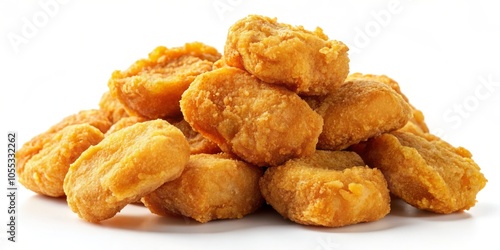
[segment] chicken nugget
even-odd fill
[[[253,212],[260,207],[263,202],[259,189],[259,179],[263,173],[262,169],[231,157],[230,155],[224,153],[222,154],[202,154],[192,155],[183,173],[179,178],[165,184],[153,192],[145,196],[142,200],[145,205],[149,208],[151,212],[163,216],[171,214],[177,214],[192,218],[199,222],[204,223],[213,220],[242,218],[243,216]]]
[[[98,143],[102,140],[104,136],[102,132],[96,128],[86,123],[68,126],[55,133],[50,140],[46,142],[41,150],[27,161],[26,161],[22,170],[18,172],[19,182],[27,188],[37,193],[53,197],[60,197],[64,196],[63,184],[65,176],[70,166],[80,155],[84,151],[89,147]]]
[[[219,69],[199,75],[183,95],[181,101],[181,107],[186,121],[197,131],[218,145],[225,152],[232,153],[244,160],[258,166],[278,165],[291,158],[310,155],[314,152],[323,123],[322,118],[316,113],[295,93],[283,87],[264,83],[247,72],[238,68],[224,67]]]
[[[306,30],[301,26],[293,26],[282,23],[278,23],[276,18],[272,18],[255,15],[250,15],[233,24],[229,30],[224,50],[224,58],[227,65],[244,69],[263,81],[282,85],[302,95],[323,95],[331,92],[343,83],[349,71],[348,47],[340,41],[330,40],[318,26],[314,32]]]
[[[70,115],[64,118],[58,123],[54,125],[46,132],[49,133],[57,132],[65,127],[70,125],[87,123],[97,128],[103,133],[107,132],[107,130],[111,127],[112,123],[111,122],[103,111],[98,109],[90,109],[88,110],[84,110],[80,111],[76,114]]]
[[[449,144],[436,137],[429,141],[422,137],[406,132],[395,131],[372,138],[368,142],[362,158],[372,167],[376,167],[382,171],[387,180],[390,191],[395,195],[401,198],[411,205],[424,210],[445,214],[469,209],[475,205],[477,193],[484,187],[487,181],[481,172],[479,167],[470,157],[470,152],[454,148]]]
[[[405,126],[398,130],[403,131],[411,132],[417,134],[428,133],[429,131],[427,124],[425,123],[425,119],[422,111],[419,110],[412,105],[406,95],[402,93],[400,86],[395,80],[385,75],[378,75],[368,74],[355,73],[348,75],[345,82],[358,81],[364,81],[368,80],[383,83],[389,86],[394,90],[410,105],[412,112],[412,117]]]
[[[17,169],[18,174],[22,175],[24,170],[24,166],[31,158],[42,150],[45,144],[52,140],[52,137],[58,132],[64,128],[71,125],[87,123],[95,127],[104,133],[110,128],[112,124],[107,117],[106,113],[104,111],[95,109],[84,110],[66,117],[56,124],[52,126],[46,131],[34,137],[25,143],[23,145],[16,153]]]
[[[143,117],[135,116],[128,116],[122,118],[112,125],[105,135],[107,136],[108,135],[115,132],[127,127],[128,127],[137,123],[146,121],[149,120]]]
[[[218,60],[215,63],[214,61],[213,68],[214,70],[217,69],[224,67],[228,67],[228,66],[225,62],[224,57],[222,57],[222,58]]]
[[[201,154],[199,153],[214,154],[222,152],[217,144],[204,137],[204,136],[194,130],[191,126],[186,120],[183,119],[179,121],[172,124],[181,130],[190,144],[191,154]]]
[[[406,95],[403,94],[401,90],[400,85],[393,79],[385,75],[365,74],[364,74],[357,72],[358,73],[353,73],[349,74],[345,80],[345,82],[360,81],[373,81],[385,84],[392,88],[395,91],[407,102],[409,102],[409,100]]]
[[[380,171],[366,166],[360,156],[353,152],[343,151],[328,151],[318,150],[312,156],[289,160],[284,165],[268,168],[260,182],[260,189],[265,200],[283,217],[300,224],[330,227],[339,227],[364,222],[376,221],[386,216],[390,210],[390,197],[386,181]]]
[[[112,76],[108,83],[111,94],[120,100],[130,114],[138,116],[143,116],[151,119],[181,116],[179,102],[182,94],[198,74],[212,70],[213,63],[218,60],[221,56],[216,49],[199,42],[192,43],[187,43],[182,47],[171,48],[169,49],[163,46],[158,47],[150,53],[148,58],[139,60],[126,70],[113,72]]]
[[[398,129],[404,126],[411,117],[411,109],[407,102],[397,93],[385,84],[372,81],[351,81],[344,84],[335,92],[326,97],[315,111],[321,115],[324,119],[323,131],[319,138],[318,145],[318,149],[339,150],[344,149],[352,145],[382,133]]]
[[[185,165],[189,159],[190,152],[188,143],[181,131],[166,121],[158,119],[134,124],[108,135],[98,144],[87,149],[70,167],[64,181],[64,189],[69,207],[83,219],[90,222],[98,222],[112,217],[128,204],[136,201],[145,195],[155,190],[166,182],[179,177],[184,169]]]
[[[111,95],[109,91],[106,91],[102,96],[99,102],[99,106],[101,110],[103,110],[106,114],[108,118],[113,124],[124,118],[129,116],[125,108],[121,102],[115,97]]]

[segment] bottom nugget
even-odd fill
[[[154,213],[163,216],[171,214],[178,214],[192,218],[202,223],[218,219],[227,219],[240,218],[247,214],[253,212],[260,207],[263,202],[259,189],[258,182],[264,170],[239,160],[233,159],[229,154],[202,154],[192,155],[182,175],[177,179],[166,183],[155,191],[145,196],[142,200],[145,205]]]
[[[300,224],[309,225],[316,225],[330,227],[339,227],[359,223],[379,220],[390,212],[390,197],[386,182],[381,172],[376,169],[372,169],[365,165],[360,156],[353,152],[341,151],[327,151],[317,150],[315,154],[309,157],[289,160],[283,165],[269,168],[261,179],[260,186],[263,197],[282,216]]]
[[[386,178],[391,192],[417,208],[438,213],[450,213],[468,209],[475,205],[477,193],[484,187],[487,181],[481,172],[479,167],[471,158],[470,152],[463,148],[455,148],[437,137],[429,135],[425,138],[406,132],[393,132],[388,134],[384,134],[370,139],[363,153],[363,157],[368,164],[381,170]]]
[[[90,222],[98,222],[112,217],[128,204],[136,201],[145,195],[155,190],[163,184],[180,176],[189,158],[190,152],[188,142],[180,130],[163,120],[158,119],[134,124],[108,135],[98,144],[89,148],[81,154],[79,158],[71,165],[65,178],[63,187],[67,197],[67,202],[72,211],[76,213],[82,218]]]

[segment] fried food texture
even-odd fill
[[[252,164],[260,166],[276,166],[291,158],[311,155],[315,150],[319,134],[321,133],[323,122],[320,116],[316,113],[295,93],[283,87],[267,84],[240,69],[231,67],[224,67],[198,76],[182,96],[181,105],[185,120],[197,131],[207,138],[214,142],[225,152],[232,153]]]
[[[47,143],[51,141],[55,134],[66,127],[71,125],[87,123],[95,127],[104,133],[111,127],[112,123],[108,119],[106,114],[100,110],[93,109],[89,110],[83,110],[77,113],[68,116],[64,118],[59,122],[50,127],[48,130],[34,137],[25,143],[23,145],[16,153],[17,169],[18,174],[22,176],[25,165],[30,159],[41,151]]]
[[[398,129],[404,126],[411,117],[411,109],[407,102],[397,93],[385,84],[372,81],[354,81],[343,84],[337,91],[326,97],[315,111],[323,117],[324,121],[323,130],[319,138],[318,145],[318,149],[339,150],[344,149],[352,145],[382,133]]]
[[[390,198],[385,179],[380,171],[366,166],[360,156],[353,152],[343,151],[328,151],[318,150],[312,156],[290,160],[280,166],[268,168],[260,182],[260,189],[265,200],[279,213],[285,218],[300,224],[330,227],[339,227],[359,223],[379,220],[390,212]]]
[[[181,131],[165,121],[159,119],[135,124],[115,132],[106,137],[98,144],[89,148],[71,165],[64,181],[64,190],[67,196],[67,202],[72,211],[76,213],[85,220],[91,222],[98,222],[112,217],[128,204],[136,201],[159,187],[166,182],[179,177],[184,169],[185,165],[189,159],[190,152],[188,143]]]
[[[186,137],[189,143],[191,151],[191,154],[199,154],[203,153],[208,154],[214,154],[222,152],[217,144],[204,137],[204,136],[194,130],[191,126],[186,120],[183,119],[179,121],[172,124],[181,130]]]
[[[115,132],[127,127],[131,126],[137,123],[147,121],[147,119],[143,117],[135,116],[127,116],[129,117],[124,117],[119,120],[111,126],[109,130],[107,131],[105,135],[107,136],[108,135]]]
[[[454,148],[449,144],[436,137],[431,140],[406,132],[393,132],[388,134],[384,134],[369,140],[363,157],[370,166],[378,168],[383,172],[387,180],[389,188],[393,194],[401,198],[410,204],[420,209],[446,214],[469,209],[475,205],[477,193],[484,187],[487,181],[481,172],[479,167],[470,157],[470,152],[462,148]]]
[[[343,42],[330,39],[319,26],[313,30],[280,22],[275,18],[249,14],[229,27],[222,56],[215,48],[200,42],[192,42],[176,47],[157,46],[146,57],[133,62],[129,67],[113,71],[107,83],[108,91],[102,92],[97,109],[85,110],[67,117],[25,143],[15,154],[18,181],[33,192],[52,197],[65,197],[69,208],[83,220],[94,223],[112,218],[130,203],[143,203],[150,212],[162,216],[185,216],[202,223],[217,220],[241,218],[257,210],[266,202],[287,220],[304,225],[338,227],[380,220],[390,212],[391,195],[398,197],[417,208],[443,214],[468,210],[476,204],[476,195],[485,187],[487,180],[467,149],[454,146],[429,132],[423,113],[411,104],[398,82],[385,75],[349,73],[349,49]]]
[[[204,223],[212,220],[225,219],[234,219],[241,218],[246,215],[253,212],[260,207],[263,202],[259,189],[259,179],[262,175],[263,169],[233,158],[227,154],[199,154],[191,156],[182,175],[178,178],[170,182],[169,181],[153,192],[145,196],[142,200],[152,213],[164,216],[166,215],[177,214],[192,218],[199,222]]]
[[[399,94],[410,106],[412,111],[412,117],[404,127],[398,130],[402,131],[411,132],[415,134],[419,134],[428,133],[429,130],[424,118],[423,112],[414,107],[409,101],[408,97],[402,93],[400,86],[395,80],[385,75],[364,74],[358,73],[349,74],[345,82],[360,81],[374,81],[386,84]]]
[[[112,124],[103,111],[96,109],[91,109],[89,110],[84,110],[80,111],[76,114],[70,115],[64,118],[58,123],[52,126],[47,132],[48,133],[57,132],[65,127],[70,125],[87,123],[95,127],[105,134]]]
[[[330,40],[319,27],[314,31],[305,30],[302,26],[293,26],[282,23],[278,23],[276,18],[272,18],[255,15],[250,15],[238,21],[230,27],[224,49],[224,60],[227,65],[244,69],[263,81],[282,85],[302,95],[323,95],[331,92],[343,83],[349,71],[348,47],[340,41]]]
[[[409,100],[406,95],[403,94],[401,90],[400,85],[393,79],[385,75],[366,74],[358,73],[360,72],[356,73],[353,73],[348,75],[345,81],[345,82],[362,81],[373,81],[385,84],[387,85],[399,94],[400,94],[403,99],[407,102],[409,102]]]
[[[115,97],[111,95],[109,91],[106,91],[101,97],[100,101],[99,102],[99,108],[105,112],[108,118],[113,124],[124,118],[129,116],[125,108],[121,102]]]
[[[125,71],[114,71],[108,84],[111,94],[118,99],[125,107],[129,113],[138,116],[143,116],[150,119],[172,117],[176,117],[181,115],[179,104],[182,93],[186,90],[197,75],[212,70],[213,63],[218,60],[221,56],[216,49],[199,42],[187,43],[183,47],[169,48],[160,46],[153,50],[146,59],[142,59],[137,61]]]
[[[63,184],[65,176],[70,166],[80,155],[84,151],[89,147],[98,143],[104,138],[103,133],[96,128],[86,123],[83,124],[71,125],[64,128],[53,135],[50,140],[46,142],[41,150],[27,161],[22,169],[19,173],[19,182],[29,189],[37,193],[53,197],[60,197],[64,196]]]

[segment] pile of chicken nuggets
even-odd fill
[[[390,212],[391,198],[399,198],[419,209],[445,214],[466,210],[475,205],[477,194],[487,182],[468,149],[453,146],[430,133],[421,111],[411,105],[396,81],[384,75],[349,73],[348,47],[342,42],[329,39],[319,27],[313,31],[279,22],[274,18],[256,15],[249,15],[233,24],[229,30],[223,54],[212,47],[199,42],[188,43],[181,47],[156,47],[147,58],[138,60],[127,69],[114,71],[108,83],[109,91],[103,94],[98,109],[84,110],[69,116],[24,144],[17,154],[19,182],[34,192],[53,197],[65,197],[71,210],[84,220],[96,223],[113,217],[128,204],[141,203],[153,213],[162,216],[182,215],[203,223],[214,220],[243,218],[267,203],[283,217],[299,224],[336,227],[380,220]]]

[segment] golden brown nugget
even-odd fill
[[[323,120],[297,94],[283,87],[264,83],[247,72],[237,68],[225,67],[199,75],[183,95],[181,105],[185,120],[197,131],[210,140],[214,142],[225,152],[233,153],[245,161],[259,166],[278,165],[291,158],[306,156],[314,153],[318,137],[322,130]]]
[[[143,117],[135,116],[127,116],[129,117],[124,117],[122,118],[111,126],[109,130],[105,133],[106,136],[110,134],[120,130],[124,128],[128,127],[137,123],[146,121],[149,120]]]
[[[225,61],[224,58],[225,57],[221,57],[220,59],[215,62],[214,62],[213,66],[213,70],[218,69],[224,67],[228,67],[228,66]]]
[[[34,137],[23,145],[16,153],[17,169],[18,174],[22,174],[24,170],[24,165],[35,155],[42,150],[45,144],[52,140],[52,137],[58,132],[64,128],[71,125],[87,123],[95,127],[104,133],[111,127],[112,123],[108,119],[106,114],[102,110],[93,109],[89,110],[84,110],[66,117],[56,124],[52,126],[46,131]]]
[[[430,132],[429,131],[428,127],[425,121],[423,113],[412,105],[406,95],[402,93],[400,86],[395,80],[385,75],[376,75],[370,74],[352,73],[346,78],[345,82],[356,81],[364,81],[368,80],[383,83],[389,86],[399,94],[411,107],[413,116],[412,117],[407,124],[400,129],[402,131],[411,132],[417,134],[426,133]]]
[[[112,124],[103,111],[98,109],[90,109],[88,110],[84,110],[80,111],[76,114],[70,115],[64,118],[58,123],[54,125],[46,132],[50,133],[59,131],[65,127],[70,125],[87,123],[99,129],[103,134],[110,128]]]
[[[276,18],[272,18],[255,15],[250,15],[234,23],[229,30],[224,50],[224,59],[227,65],[244,69],[263,81],[270,83],[283,85],[292,90],[304,95],[323,95],[331,92],[343,83],[349,71],[348,47],[340,41],[330,40],[318,26],[314,32],[306,30],[301,26],[293,26],[282,23],[278,23]]]
[[[319,137],[318,146],[319,149],[340,150],[344,149],[352,145],[382,133],[398,129],[404,126],[411,117],[411,109],[407,102],[404,101],[402,97],[388,86],[381,83],[370,81],[352,81],[344,84],[336,91],[324,99],[320,106],[314,110],[323,117],[324,121],[323,131]]]
[[[104,138],[103,133],[96,128],[86,123],[82,124],[70,125],[55,133],[51,140],[46,142],[43,148],[26,162],[22,170],[18,172],[19,182],[27,188],[37,193],[53,197],[60,197],[64,196],[63,184],[65,176],[70,166],[80,155],[84,151],[89,147],[98,143]]]
[[[429,133],[429,130],[424,118],[423,112],[417,109],[410,104],[410,106],[412,110],[412,117],[408,122],[406,125],[399,129],[400,131],[405,132],[409,132],[413,133],[417,135],[422,134]]]
[[[477,193],[484,187],[487,181],[481,172],[479,167],[468,155],[463,149],[451,149],[451,145],[437,138],[431,141],[411,133],[403,132],[393,132],[375,137],[369,140],[363,157],[368,164],[381,170],[386,178],[391,192],[417,208],[438,213],[451,213],[469,209],[475,205]]]
[[[111,94],[119,99],[129,113],[138,116],[143,116],[151,119],[181,116],[179,102],[182,94],[198,74],[212,70],[213,63],[218,60],[221,56],[216,49],[199,42],[192,43],[186,43],[184,47],[168,48],[161,46],[158,47],[150,53],[148,58],[139,60],[126,70],[113,72],[112,76],[108,83]]]
[[[429,133],[424,133],[418,126],[411,122],[408,122],[403,129],[396,130],[399,132],[406,132],[411,133],[437,145],[437,146],[446,148],[459,155],[466,158],[472,158],[472,153],[468,150],[462,147],[455,147],[437,136]],[[359,154],[363,158],[365,157],[367,148],[368,141],[364,141],[357,144],[351,145],[347,150],[353,151]]]
[[[385,179],[379,170],[369,168],[356,153],[345,151],[329,151],[317,150],[315,154],[311,156],[287,161],[284,165],[268,168],[260,182],[260,189],[265,200],[279,213],[285,218],[300,224],[330,227],[339,227],[364,222],[376,221],[386,216],[390,210],[390,198]]]
[[[192,218],[199,222],[204,223],[212,220],[225,219],[234,219],[241,218],[246,215],[253,212],[260,207],[263,202],[259,189],[259,180],[263,173],[263,169],[233,158],[227,154],[198,154],[192,155],[184,171],[180,177],[170,182],[169,181],[153,192],[145,196],[142,200],[145,205],[149,208],[151,212],[163,216],[171,214],[177,214]]]
[[[364,74],[357,72],[358,73],[354,73],[350,74],[346,77],[345,82],[360,81],[373,81],[385,84],[392,88],[395,91],[402,96],[402,97],[406,102],[410,102],[406,95],[403,94],[401,90],[400,85],[393,79],[385,75],[365,74]]]
[[[136,201],[145,195],[155,190],[163,184],[180,176],[189,158],[189,145],[181,131],[165,121],[159,119],[135,124],[115,132],[107,136],[98,144],[89,148],[71,165],[64,181],[64,189],[69,207],[82,218],[90,222],[98,222],[112,217],[128,204]]]
[[[121,102],[115,97],[111,95],[109,91],[106,91],[102,96],[100,100],[99,105],[100,109],[104,111],[108,117],[108,118],[113,124],[124,118],[129,116],[125,108]]]
[[[172,124],[181,130],[186,137],[190,145],[191,154],[198,154],[202,153],[209,154],[214,154],[222,152],[217,144],[211,141],[203,136],[199,133],[194,130],[188,122],[183,119],[179,121]]]
[[[460,146],[456,147],[455,147],[449,143],[443,140],[439,137],[435,135],[429,133],[426,133],[422,134],[416,134],[425,139],[428,141],[452,151],[457,154],[463,157],[468,158],[472,158],[472,153],[468,150],[465,148]]]

